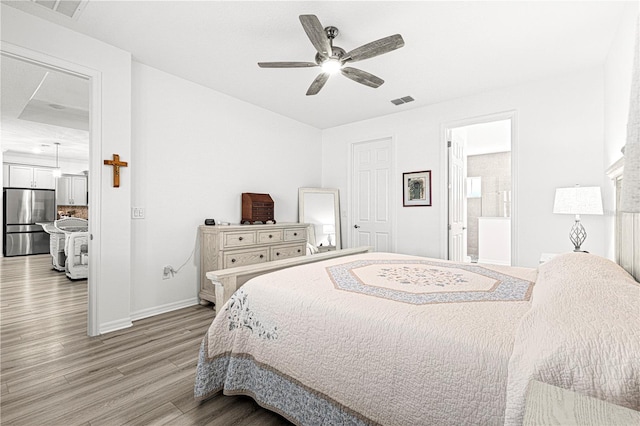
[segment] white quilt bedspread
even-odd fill
[[[215,318],[204,341],[196,379],[196,397],[203,399],[221,390],[226,394],[249,394],[264,406],[282,414],[296,424],[460,425],[464,424],[499,425],[504,423],[508,369],[517,327],[530,306],[530,298],[537,271],[532,269],[464,264],[397,254],[368,253],[283,270],[253,279],[238,290]]]
[[[514,426],[522,424],[523,408],[525,404],[526,389],[531,380],[536,380],[640,411],[640,284],[615,263],[600,257],[584,253],[572,253],[559,256],[541,266],[533,295],[531,308],[522,319],[517,331],[513,353],[510,363],[505,424]]]

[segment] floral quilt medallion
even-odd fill
[[[325,268],[336,289],[414,304],[451,303],[489,301],[518,301],[529,300],[533,282],[521,279],[490,268],[474,264],[463,264],[422,260],[359,260]]]

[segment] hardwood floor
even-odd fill
[[[291,425],[285,419],[258,406],[251,398],[218,396],[201,403],[194,401],[193,386],[199,345],[213,317],[212,307],[195,306],[138,321],[131,328],[91,338],[86,335],[87,299],[87,281],[70,281],[64,274],[51,270],[50,255],[0,258],[0,424],[7,425],[178,425]]]

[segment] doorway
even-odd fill
[[[515,179],[513,153],[514,117],[510,115],[504,116],[492,116],[449,125],[446,130],[448,148],[449,168],[448,227],[448,259],[463,262],[508,265],[514,264],[514,211]]]
[[[392,178],[394,174],[393,167],[393,142],[390,137],[376,140],[351,144],[350,198],[349,238],[352,247],[363,246],[373,247],[373,251],[380,252],[394,252],[392,209],[390,207],[391,200],[395,199],[393,195]]]
[[[100,165],[101,138],[99,129],[101,124],[100,94],[100,72],[34,51],[7,43],[3,43],[1,52],[3,64],[10,60],[30,67],[35,70],[39,68],[48,74],[58,76],[63,81],[81,80],[88,84],[88,90],[85,96],[87,129],[83,148],[85,159],[85,167],[80,166],[75,162],[76,171],[86,172],[85,176],[90,174],[92,170],[98,170],[95,165]],[[88,192],[87,203],[92,209],[88,211],[89,227],[88,251],[93,259],[88,265],[87,288],[88,297],[87,306],[87,334],[91,336],[98,335],[97,291],[99,287],[98,274],[100,254],[100,246],[94,242],[94,238],[99,232],[100,190],[100,184],[99,179],[90,179],[87,183]],[[60,110],[59,106],[65,106],[54,102],[48,104],[42,99],[37,99],[42,102],[35,103],[35,111],[33,116],[38,116],[37,107],[47,107]],[[3,151],[7,148],[6,141],[3,136]],[[5,175],[3,172],[3,185],[7,184]],[[80,111],[71,111],[72,113],[77,115]],[[0,159],[4,160],[6,155],[1,155]],[[79,143],[77,133],[75,143]],[[3,90],[3,103],[5,100],[5,94]],[[69,124],[66,128],[74,130]],[[20,81],[13,83],[21,86]],[[3,72],[3,86],[5,76]],[[3,121],[5,111],[3,107]],[[73,140],[74,136],[68,139]],[[68,213],[69,209],[64,212]]]

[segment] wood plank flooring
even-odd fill
[[[292,425],[283,418],[258,406],[251,398],[219,395],[201,403],[193,399],[195,370],[200,343],[213,317],[212,307],[195,306],[138,321],[130,328],[91,338],[86,335],[87,301],[87,280],[71,281],[62,273],[51,270],[50,255],[0,258],[0,425],[7,425],[174,425]]]

